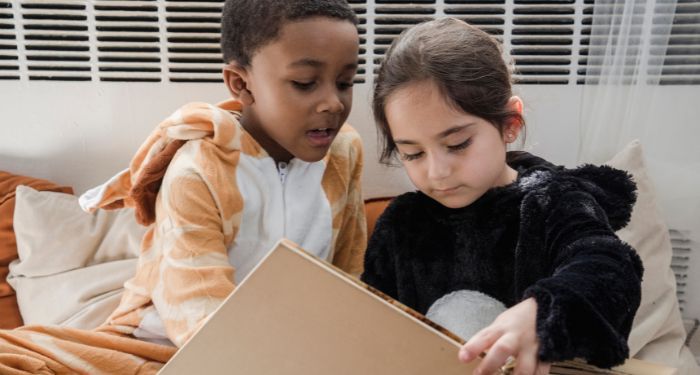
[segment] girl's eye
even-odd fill
[[[298,89],[302,91],[308,91],[312,89],[315,83],[315,81],[304,82],[298,81],[292,81],[293,86]]]
[[[412,154],[404,154],[406,153],[401,154],[401,158],[406,161],[410,161],[415,160],[419,158],[423,155],[423,151]]]
[[[459,144],[451,146],[447,146],[450,151],[458,151],[462,150],[466,148],[470,145],[472,141],[471,138],[470,138],[465,141]]]

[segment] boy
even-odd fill
[[[360,185],[362,150],[359,136],[352,128],[343,125],[351,109],[353,83],[359,47],[355,15],[344,0],[272,1],[228,0],[222,13],[222,49],[225,61],[224,82],[234,99],[215,106],[198,102],[184,106],[159,125],[135,155],[129,169],[81,196],[81,205],[86,209],[135,206],[140,223],[154,224],[144,238],[137,274],[125,284],[125,291],[119,306],[103,326],[91,332],[63,328],[35,327],[0,333],[0,352],[11,354],[14,369],[20,366],[63,371],[98,373],[133,373],[147,369],[157,370],[177,349],[182,346],[280,237],[286,237],[350,273],[360,274],[366,238],[365,222]],[[0,357],[0,369],[10,364]]]

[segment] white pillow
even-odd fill
[[[689,350],[684,344],[686,333],[682,322],[676,294],[676,283],[675,276],[671,268],[672,249],[668,229],[658,207],[655,190],[646,170],[641,144],[637,141],[633,141],[607,163],[612,167],[628,171],[633,177],[637,185],[637,199],[630,222],[626,227],[617,232],[619,237],[636,249],[642,260],[645,268],[642,283],[642,300],[634,320],[632,329],[628,342],[631,356],[636,358],[680,368],[680,374],[700,374],[700,369]]]
[[[25,324],[60,324],[78,328],[91,329],[102,323],[118,304],[124,284],[135,272],[141,240],[147,229],[137,224],[131,208],[112,211],[99,210],[93,214],[82,211],[78,204],[78,198],[68,194],[40,191],[20,185],[16,191],[15,213],[13,222],[19,258],[10,264],[9,282],[16,291],[19,309]]]

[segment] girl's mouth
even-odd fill
[[[434,192],[438,195],[446,196],[454,193],[459,189],[459,186],[443,189],[433,189]]]

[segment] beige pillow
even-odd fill
[[[102,323],[119,302],[124,282],[134,275],[141,240],[147,228],[136,224],[132,209],[123,209],[112,211],[99,210],[94,214],[85,213],[78,204],[78,198],[68,194],[38,191],[21,185],[17,188],[14,224],[19,258],[10,264],[9,282],[16,291],[19,308],[25,324],[57,324],[86,329],[90,329]]]
[[[676,278],[670,267],[672,255],[672,249],[668,229],[659,210],[655,190],[646,170],[640,141],[633,141],[606,164],[627,171],[632,175],[637,185],[638,195],[629,225],[617,232],[620,238],[635,248],[641,257],[645,268],[642,285],[642,297],[641,304],[637,312],[629,339],[630,355],[636,358],[680,368],[680,374],[700,374],[700,369],[689,350],[684,344],[686,333],[682,323],[676,292]]]

